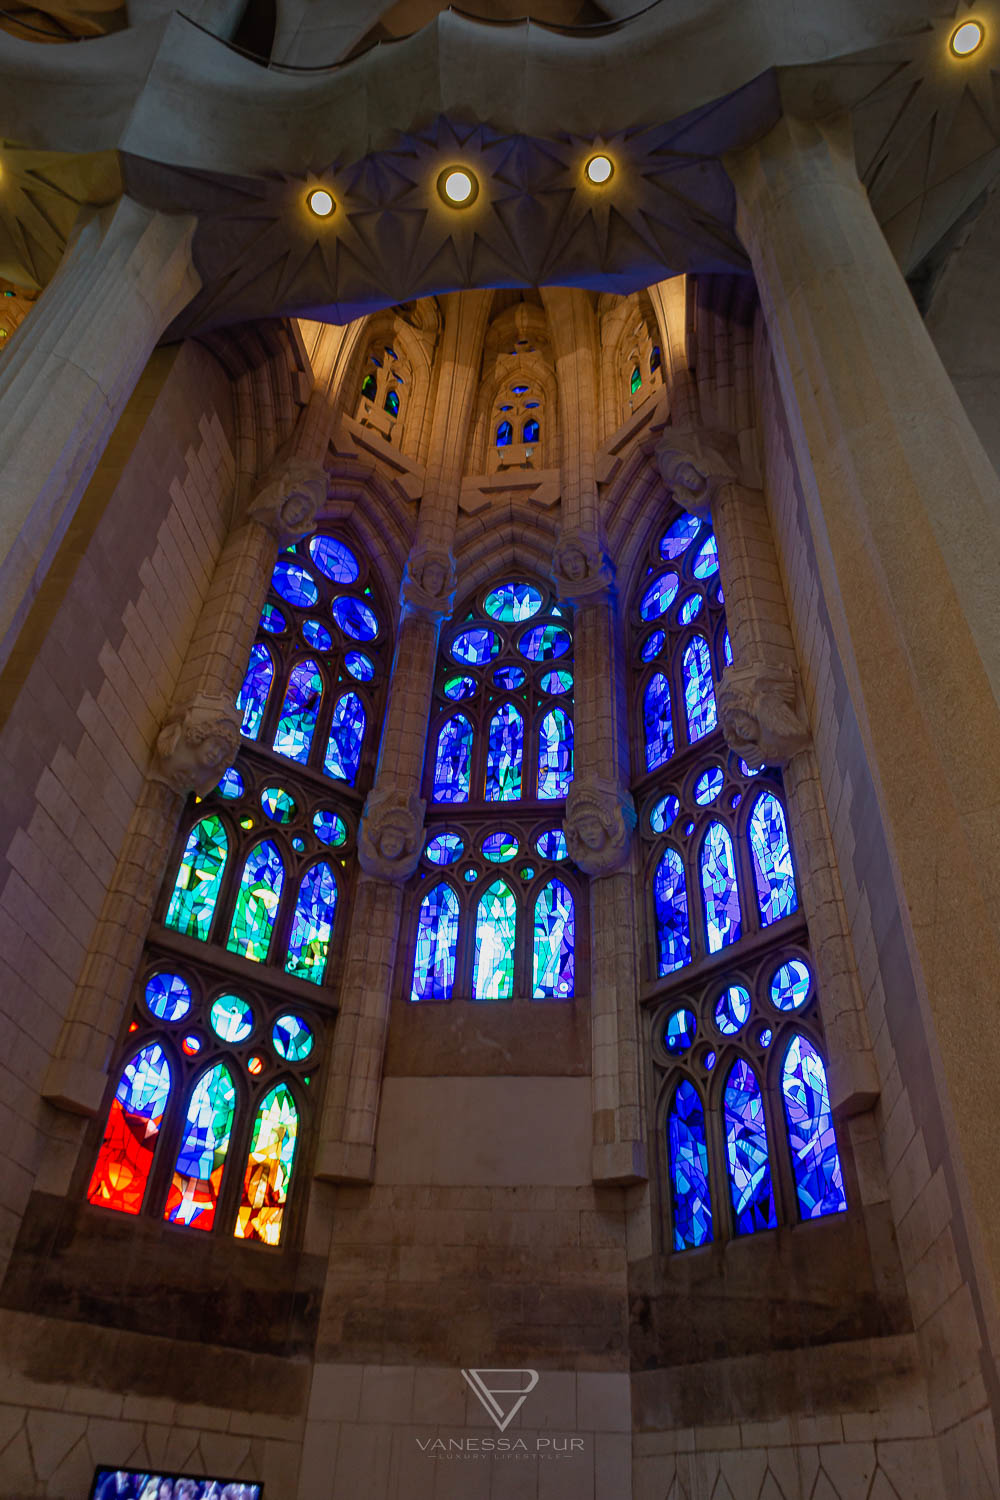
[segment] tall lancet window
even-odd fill
[[[728,750],[718,723],[717,687],[732,658],[715,539],[709,524],[681,512],[657,532],[634,592],[631,615],[637,779],[634,787],[645,854],[647,1023],[655,1085],[666,1221],[663,1244],[676,1252],[846,1210],[843,1172],[832,1120],[813,964],[802,914],[781,775],[773,767],[755,771]]]
[[[236,763],[205,799],[193,799],[182,824],[127,1019],[102,1136],[87,1188],[90,1203],[125,1214],[149,1216],[204,1237],[215,1233],[278,1247],[288,1239],[298,1168],[316,1110],[315,1098],[332,1022],[329,999],[339,937],[346,929],[358,816],[374,767],[374,732],[380,719],[391,646],[389,618],[359,549],[348,538],[322,530],[285,551],[277,561],[238,697],[244,736]]]
[[[571,610],[556,603],[547,584],[506,577],[478,591],[442,634],[426,764],[427,840],[420,866],[411,884],[411,953],[405,996],[412,1001],[571,1001],[582,985],[578,935],[586,931],[585,887],[569,858],[562,823],[565,801],[573,776],[573,647]]]

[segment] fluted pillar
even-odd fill
[[[567,798],[565,828],[570,855],[590,877],[593,1135],[592,1172],[596,1183],[623,1184],[644,1180],[646,1173],[638,1017],[638,972],[635,858],[632,834],[636,819],[631,797],[625,686],[627,678],[614,575],[601,528],[595,466],[598,415],[597,372],[598,335],[591,300],[585,292],[555,288],[543,292],[556,359],[560,401],[562,525],[554,556],[553,575],[560,597],[574,606],[574,779]]]
[[[359,832],[359,878],[345,964],[341,1004],[334,1036],[316,1170],[318,1176],[333,1181],[371,1181],[382,1074],[402,910],[402,886],[414,872],[422,850],[425,803],[420,794],[441,622],[452,612],[455,592],[454,542],[464,458],[476,389],[491,292],[467,292],[443,297],[444,326],[436,369],[429,455],[417,526],[400,591],[401,611],[375,781],[365,805]]]
[[[983,1125],[983,1101],[993,1097],[1000,1068],[996,997],[1000,976],[1000,841],[995,786],[1000,724],[1000,484],[931,342],[857,177],[847,122],[820,125],[783,119],[766,138],[727,162],[738,196],[738,228],[754,265],[833,631],[872,773],[903,938],[916,983],[915,1046],[926,1046],[946,1104],[941,1128],[957,1161],[957,1189],[974,1215],[995,1279],[1000,1279],[1000,1143]]]
[[[30,318],[14,336],[0,366],[0,668],[7,662],[21,626],[111,434],[160,336],[201,286],[190,255],[195,219],[153,212],[124,197],[111,208],[89,213],[76,227],[59,270],[34,307]]]
[[[326,475],[321,463],[292,458],[272,471],[250,505],[248,519],[230,534],[220,555],[178,681],[173,702],[156,741],[150,767],[123,844],[56,1053],[46,1073],[41,1093],[49,1102],[78,1114],[95,1114],[103,1098],[109,1066],[132,981],[139,962],[181,811],[190,792],[206,795],[235,756],[239,745],[240,718],[235,702],[279,548],[313,530],[326,496]]]

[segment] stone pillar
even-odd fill
[[[178,680],[174,701],[157,738],[149,771],[129,826],[59,1044],[43,1083],[42,1096],[52,1103],[78,1114],[95,1114],[100,1106],[125,1004],[142,951],[179,818],[188,795],[209,793],[238,751],[240,722],[235,702],[278,551],[312,530],[326,498],[326,475],[322,465],[294,458],[272,471],[251,504],[248,520],[231,533],[222,550]]]
[[[359,880],[341,991],[342,998],[333,1043],[316,1168],[317,1175],[330,1181],[371,1181],[381,1081],[402,910],[402,886],[414,872],[422,850],[425,803],[420,794],[441,622],[452,613],[455,591],[454,539],[465,451],[477,383],[486,318],[492,298],[489,291],[444,296],[444,329],[436,371],[430,450],[415,539],[408,558],[400,595],[401,612],[375,781],[365,805],[359,832]]]
[[[801,700],[795,650],[763,491],[741,481],[736,437],[717,431],[667,429],[656,450],[660,473],[676,501],[689,513],[711,521],[717,539],[733,664],[726,669],[718,695],[720,722],[728,745],[752,767],[768,765],[782,768],[802,905],[808,924],[828,1048],[828,1073],[832,1104],[842,1118],[870,1109],[878,1093],[878,1081],[848,927],[846,909],[815,754]]]
[[[902,930],[918,988],[916,1027],[926,1035],[945,1104],[943,1129],[957,1165],[958,1191],[973,1216],[996,1283],[1000,1275],[1000,1144],[983,1125],[983,1101],[994,1097],[1000,1065],[995,993],[1000,979],[1000,843],[995,794],[1000,712],[1000,482],[937,355],[857,178],[847,123],[807,124],[785,118],[764,139],[726,162],[738,194],[738,226],[755,270],[836,643],[863,738],[889,849]]]
[[[6,663],[31,604],[113,430],[161,334],[201,286],[190,256],[195,219],[153,212],[124,197],[109,209],[91,212],[79,222],[56,275],[35,305],[30,320],[14,336],[0,366],[0,668]]]
[[[562,525],[554,556],[553,575],[560,598],[574,605],[575,709],[574,779],[566,803],[565,830],[571,858],[590,878],[593,1117],[592,1171],[595,1182],[623,1185],[645,1179],[645,1132],[639,1047],[636,876],[631,835],[637,819],[628,786],[630,778],[624,652],[612,563],[606,552],[600,522],[596,476],[598,335],[591,302],[585,292],[556,288],[543,292],[557,364],[562,442]]]

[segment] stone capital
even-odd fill
[[[271,469],[249,507],[248,516],[271,533],[281,548],[288,546],[313,530],[327,496],[327,475],[322,463],[300,458],[291,458]]]
[[[412,548],[406,564],[400,590],[400,603],[405,613],[422,617],[436,623],[449,616],[453,610],[456,587],[456,565],[451,552],[444,547],[422,544]]]
[[[552,575],[560,599],[575,606],[592,602],[609,593],[614,583],[615,571],[600,533],[579,527],[563,528],[558,538],[553,556]]]
[[[758,662],[743,666],[726,668],[718,693],[719,717],[724,736],[731,749],[754,768],[766,765],[783,766],[810,743],[810,732],[800,705],[796,679],[791,669],[783,665]]]
[[[564,826],[569,854],[576,864],[589,875],[600,876],[612,874],[624,864],[628,856],[630,837],[636,823],[636,812],[631,795],[616,783],[610,780],[595,776],[574,779],[567,797]]]
[[[740,458],[737,442],[731,434],[713,429],[667,427],[655,450],[655,456],[661,477],[681,509],[701,519],[708,519],[713,505],[722,490],[740,479]]]
[[[363,875],[399,884],[409,878],[417,867],[423,844],[423,827],[426,805],[423,799],[395,787],[376,787],[367,798],[359,830],[358,853]]]
[[[216,695],[202,695],[171,710],[158,735],[149,774],[152,780],[162,783],[181,796],[193,792],[203,797],[216,785],[224,770],[232,764],[239,746],[241,717],[230,700]]]

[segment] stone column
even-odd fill
[[[589,295],[578,290],[554,289],[543,292],[557,364],[562,442],[562,525],[554,556],[553,575],[560,598],[574,605],[575,709],[574,779],[567,798],[565,828],[571,858],[590,878],[593,1081],[593,1178],[602,1184],[627,1184],[645,1179],[645,1133],[639,1048],[636,877],[631,836],[637,818],[628,788],[630,778],[624,649],[611,561],[606,552],[600,521],[595,465],[597,441],[597,330]]]
[[[235,702],[278,551],[312,530],[326,498],[326,474],[321,464],[293,458],[272,472],[251,503],[247,520],[230,534],[220,556],[179,677],[174,700],[155,745],[150,767],[125,839],[57,1051],[47,1071],[41,1093],[49,1102],[78,1114],[95,1114],[100,1106],[125,1004],[142,951],[178,822],[187,796],[210,792],[239,749],[240,718]]]
[[[86,215],[77,226],[58,271],[34,307],[30,320],[14,336],[0,366],[0,668],[6,663],[31,604],[113,430],[161,334],[201,286],[190,256],[195,220],[189,216],[168,217],[122,197],[113,207]]]
[[[1000,1277],[1000,1144],[984,1124],[983,1103],[995,1096],[1000,1060],[996,997],[1000,974],[1000,815],[995,791],[1000,715],[1000,482],[937,355],[857,178],[847,123],[807,124],[785,118],[767,137],[726,163],[738,194],[738,226],[755,268],[832,626],[861,731],[889,847],[901,926],[918,989],[916,1027],[926,1035],[944,1104],[944,1126],[963,1198],[977,1225],[996,1282]]]
[[[736,437],[717,431],[667,428],[656,450],[661,475],[678,504],[689,513],[712,522],[717,541],[733,662],[725,671],[718,695],[720,723],[728,745],[752,767],[776,766],[782,769],[802,905],[808,923],[821,1006],[828,1043],[828,1074],[832,1104],[842,1118],[870,1109],[878,1093],[878,1082],[816,757],[801,700],[796,654],[763,491],[741,481]]]
[[[465,451],[479,372],[483,335],[492,292],[469,292],[443,297],[444,328],[436,369],[430,451],[415,537],[408,559],[400,593],[401,612],[375,782],[366,802],[359,832],[359,876],[329,1073],[315,1173],[328,1181],[371,1181],[381,1081],[402,910],[402,887],[415,870],[422,850],[425,803],[420,794],[441,622],[452,613],[455,591],[454,539]]]

